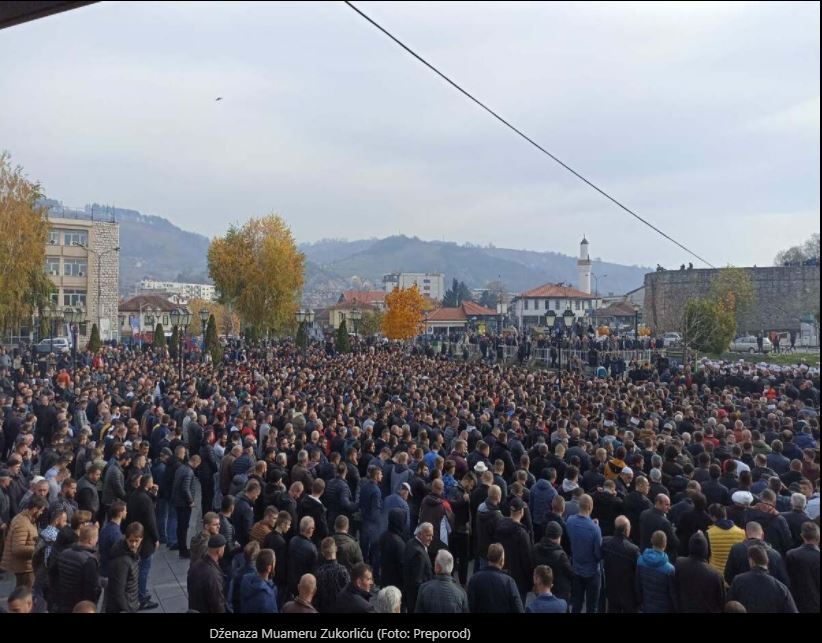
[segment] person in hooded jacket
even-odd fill
[[[479,506],[476,519],[476,532],[477,554],[479,561],[478,570],[484,569],[487,564],[487,555],[488,547],[494,542],[493,538],[498,524],[502,518],[502,514],[499,507],[501,496],[501,491],[499,487],[495,485],[491,485],[488,489],[488,495],[486,500]]]
[[[249,573],[244,575],[240,584],[240,612],[244,614],[251,613],[264,613],[271,614],[278,613],[278,595],[277,588],[272,580],[275,564],[275,553],[270,549],[261,549],[258,554],[255,563],[256,573]]]
[[[403,577],[402,570],[403,556],[406,544],[405,515],[401,509],[391,509],[388,514],[388,523],[387,530],[381,534],[378,544],[382,569],[381,582],[384,587],[391,585],[399,588],[403,586]]]
[[[142,525],[138,522],[133,522],[126,527],[125,538],[119,541],[113,546],[108,567],[109,573],[104,596],[104,613],[136,613],[140,607],[139,594],[139,552],[143,540],[144,530]]]
[[[681,516],[676,524],[676,531],[679,543],[678,555],[687,556],[690,550],[690,537],[698,532],[706,532],[713,523],[706,510],[707,506],[707,502],[705,496],[700,493],[696,493],[691,496],[693,508],[687,511]]]
[[[722,613],[726,602],[725,585],[722,574],[708,563],[709,549],[708,542],[702,531],[698,531],[689,538],[689,550],[687,556],[679,557],[675,564],[675,580],[677,591],[677,604],[679,612],[688,613]]]
[[[636,587],[640,605],[643,613],[676,613],[676,603],[675,568],[669,561],[666,553],[667,539],[665,534],[662,530],[654,532],[651,536],[651,548],[644,550],[637,563]]]
[[[788,524],[783,516],[778,513],[776,506],[776,495],[771,489],[766,489],[761,493],[760,502],[749,509],[747,517],[748,521],[758,522],[762,526],[765,536],[764,540],[783,556],[792,548],[793,539]]]
[[[563,533],[562,526],[552,520],[545,528],[542,539],[535,544],[532,557],[534,566],[545,565],[551,569],[553,574],[553,584],[552,591],[553,595],[566,601],[570,601],[573,579],[573,570],[569,557],[560,544]]]
[[[516,582],[523,605],[525,604],[525,598],[533,585],[533,572],[534,566],[529,535],[522,523],[522,519],[524,512],[524,504],[519,498],[515,498],[511,506],[511,518],[500,518],[494,533],[494,540],[503,546],[505,553],[505,569]]]
[[[547,472],[543,472],[530,491],[529,506],[534,529],[534,537],[536,541],[541,540],[548,522],[548,515],[551,511],[551,505],[553,498],[558,494],[553,486],[549,481]]]

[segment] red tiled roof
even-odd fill
[[[383,291],[344,291],[341,296],[339,303],[352,303],[355,301],[367,304],[384,303],[387,292]]]
[[[377,309],[375,306],[365,303],[358,301],[344,301],[329,307],[328,310],[336,310],[349,311],[353,309],[356,303],[357,308],[361,311],[376,311]]]
[[[440,308],[429,312],[426,318],[427,321],[443,321],[441,322],[456,321],[467,322],[467,318],[462,308]]]
[[[462,308],[466,316],[496,316],[498,312],[480,305],[472,301],[466,301],[462,303]]]
[[[179,306],[161,296],[153,295],[138,295],[127,300],[120,302],[118,306],[118,310],[124,312],[139,312],[141,308],[144,310],[148,308],[157,309],[163,312],[167,312],[179,307]]]
[[[594,311],[593,315],[597,317],[633,317],[635,313],[633,306],[627,302],[617,302],[605,307]]]
[[[534,289],[524,292],[519,295],[520,298],[553,298],[576,299],[594,299],[594,296],[592,295],[571,287],[559,286],[555,284],[545,284]]]

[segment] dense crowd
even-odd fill
[[[638,362],[590,376],[581,370],[561,374],[386,345],[356,345],[353,353],[335,354],[329,345],[300,350],[287,340],[254,347],[233,343],[220,363],[188,363],[181,380],[175,361],[164,354],[112,346],[72,363],[31,364],[0,351],[0,567],[17,581],[5,605],[10,612],[139,611],[158,607],[149,590],[152,557],[161,545],[191,560],[187,579],[190,612],[342,612],[819,612],[819,368],[701,362],[688,369]]]

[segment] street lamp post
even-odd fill
[[[609,275],[605,274],[598,277],[597,275],[592,272],[591,275],[594,280],[595,298],[598,299],[598,279],[601,278],[605,279]]]
[[[308,344],[310,340],[310,333],[313,329],[313,325],[315,314],[313,309],[307,309],[305,320],[307,325],[306,336],[306,344]]]
[[[362,312],[356,304],[355,304],[351,311],[350,316],[354,326],[354,330],[355,336],[359,337],[358,332],[358,323],[362,317]]]
[[[307,312],[303,309],[299,309],[295,314],[298,325],[297,338],[305,338],[305,325],[307,317]],[[299,342],[298,347],[302,353],[305,351],[305,345]]]
[[[206,347],[206,329],[210,314],[209,310],[204,307],[199,310],[199,318],[201,323],[202,343],[201,347],[202,351],[202,355],[204,358]]]
[[[78,326],[86,314],[83,309],[78,307],[66,307],[64,311],[64,317],[69,324],[72,335],[72,364],[76,366],[77,352],[78,330]]]
[[[98,331],[102,334],[101,323],[102,316],[101,293],[101,259],[108,254],[119,252],[121,248],[118,246],[101,252],[94,250],[87,244],[79,243],[75,243],[74,245],[84,248],[89,253],[94,254],[97,260],[97,270],[96,274],[97,286],[97,323]]]
[[[178,327],[179,374],[180,379],[182,383],[184,366],[183,339],[186,331],[191,322],[192,316],[191,312],[186,308],[176,308],[170,312],[170,319],[172,324]]]
[[[500,301],[499,301],[496,308],[497,310],[497,335],[501,337],[502,331],[502,321],[504,310],[504,304]]]
[[[640,309],[639,305],[635,304],[634,306],[635,320],[635,347],[639,346],[638,323]]]
[[[571,329],[574,324],[576,320],[575,314],[573,312],[570,308],[567,308],[563,314],[562,319],[566,331],[570,336]],[[562,368],[561,364],[562,348],[560,344],[560,380],[561,382]],[[568,362],[571,360],[567,360]]]

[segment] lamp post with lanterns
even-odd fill
[[[199,317],[201,324],[202,343],[201,346],[202,351],[201,354],[204,357],[206,349],[206,329],[210,315],[208,308],[202,307],[199,312]]]
[[[356,303],[355,303],[350,313],[350,317],[353,323],[355,336],[359,337],[358,332],[358,324],[362,317],[362,312]]]
[[[299,309],[295,315],[298,323],[297,340],[298,348],[304,353],[307,343],[306,329],[307,313],[304,309]]]
[[[67,306],[64,310],[63,315],[70,326],[70,331],[72,334],[72,364],[76,366],[77,354],[78,330],[79,324],[83,322],[85,317],[85,310],[80,307],[73,307]]]
[[[179,373],[180,379],[182,383],[184,364],[183,339],[186,331],[192,320],[192,313],[186,308],[176,308],[170,312],[170,320],[173,326],[177,326],[178,330]]]

